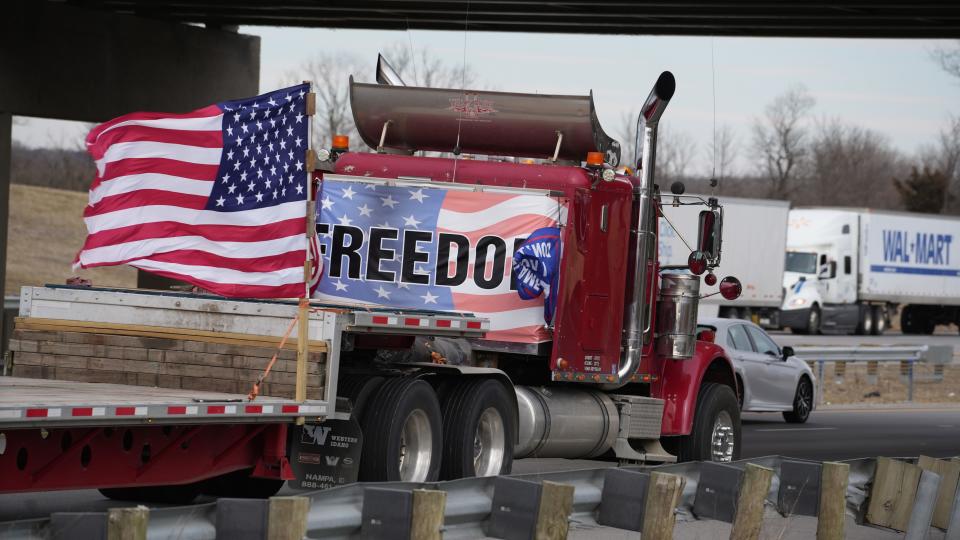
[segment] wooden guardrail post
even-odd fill
[[[643,530],[641,536],[642,540],[672,540],[675,523],[675,513],[676,507],[685,485],[685,479],[680,476],[666,473],[652,472],[649,485],[644,512]]]
[[[920,456],[917,463],[920,468],[939,474],[941,478],[933,516],[932,525],[941,529],[946,529],[948,525],[955,498],[960,477],[960,462],[936,459],[926,456]]]
[[[759,538],[763,517],[765,500],[770,489],[773,473],[772,469],[749,463],[747,463],[737,502],[736,511],[730,536],[731,540],[755,540]]]
[[[569,519],[573,506],[574,486],[544,480],[542,484],[541,496],[537,516],[535,535],[535,540],[559,540],[566,539],[568,535]]]
[[[411,540],[441,540],[444,521],[446,497],[446,491],[413,489],[412,510]]]
[[[310,497],[283,496],[279,497],[272,497],[269,501],[267,540],[302,540],[306,533],[307,527],[307,517],[310,505]]]
[[[149,517],[149,509],[144,506],[136,506],[138,507],[120,508],[109,509],[107,519],[107,540],[146,540],[147,536],[147,528]]]
[[[843,540],[844,536],[846,504],[846,493],[848,485],[849,471],[849,463],[825,462],[822,465],[817,530],[817,540]]]
[[[912,512],[922,469],[915,465],[885,457],[878,457],[866,515],[866,519],[869,523],[901,531],[906,531],[909,519]]]

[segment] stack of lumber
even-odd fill
[[[248,393],[275,353],[279,356],[260,390],[260,395],[288,398],[294,398],[296,378],[296,339],[291,339],[280,349],[281,338],[179,328],[18,317],[10,344],[13,355],[13,376],[18,377],[148,386],[243,394]],[[327,343],[312,340],[309,345],[307,399],[322,399]]]

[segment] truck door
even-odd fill
[[[834,244],[825,252],[820,255],[820,263],[818,271],[818,279],[821,283],[821,289],[823,301],[828,304],[852,304],[856,302],[857,294],[857,266],[855,228],[848,222],[841,224]]]

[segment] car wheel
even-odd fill
[[[681,461],[705,461],[728,462],[739,459],[741,447],[741,430],[740,413],[737,398],[733,390],[727,385],[716,383],[704,383],[698,396],[693,426],[690,435],[681,437],[679,443],[679,457]]]
[[[793,403],[793,410],[782,413],[785,421],[789,423],[805,423],[808,419],[813,407],[813,389],[810,380],[806,377],[802,377],[798,384]]]

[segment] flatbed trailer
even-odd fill
[[[341,348],[351,349],[357,340],[419,335],[482,336],[488,321],[464,314],[381,309],[314,304],[310,316],[311,343],[325,350],[321,397],[304,401],[265,395],[250,399],[249,394],[38,378],[0,377],[0,493],[94,487],[118,497],[176,501],[186,499],[200,490],[218,489],[235,494],[263,494],[256,487],[276,488],[282,481],[295,479],[296,463],[290,464],[291,429],[300,418],[308,424],[350,423],[350,400],[337,397]],[[43,376],[56,376],[56,349],[42,346],[34,353],[23,353],[24,340],[51,328],[75,329],[64,336],[94,335],[100,338],[174,340],[179,333],[232,347],[246,347],[246,339],[270,337],[279,340],[298,309],[296,302],[239,301],[188,293],[52,286],[23,288],[18,329],[13,341],[14,365],[28,354],[42,357]],[[211,479],[227,477],[238,471],[250,473],[227,486],[211,486]],[[76,354],[89,344],[63,343],[64,351]],[[94,346],[89,354],[104,356],[110,353],[109,346]],[[159,492],[147,486],[165,485]]]

